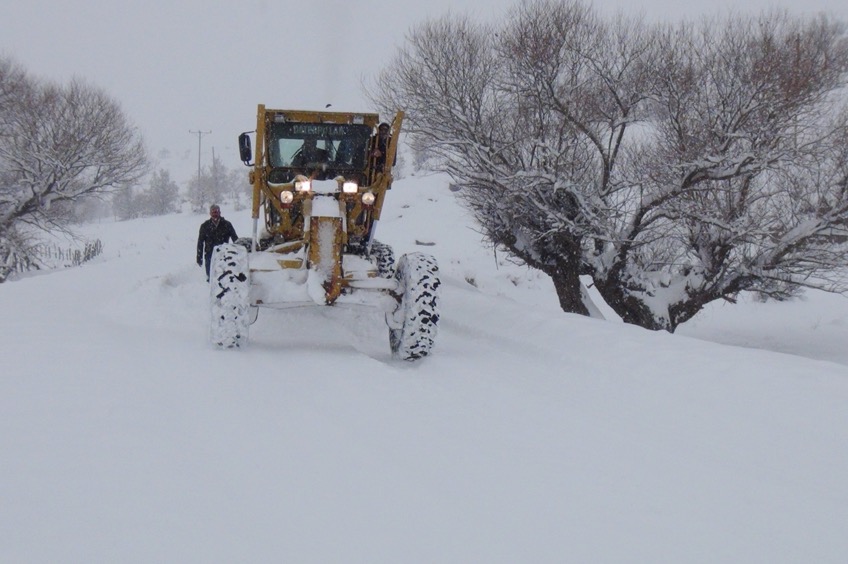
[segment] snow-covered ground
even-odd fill
[[[453,563],[672,562],[845,563],[848,551],[848,299],[817,293],[792,303],[716,304],[673,335],[561,313],[549,280],[484,247],[441,177],[398,180],[388,197],[378,237],[401,253],[423,249],[439,258],[442,275],[442,323],[434,354],[418,364],[391,360],[385,323],[378,313],[330,309],[261,312],[245,351],[216,351],[207,344],[207,295],[204,272],[193,263],[196,233],[203,215],[182,215],[86,226],[86,234],[104,241],[104,255],[83,267],[30,276],[0,286],[0,562],[140,562]],[[249,212],[223,208],[241,236],[250,233]]]

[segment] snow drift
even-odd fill
[[[193,244],[202,216],[180,215],[85,227],[105,244],[102,257],[82,267],[27,277],[0,286],[0,348],[5,365],[0,376],[0,561],[13,562],[843,562],[848,551],[848,409],[847,303],[842,297],[810,294],[805,301],[711,308],[679,332],[725,342],[733,346],[563,314],[546,278],[484,248],[441,177],[398,180],[388,198],[379,236],[400,254],[424,247],[439,260],[442,283],[440,335],[431,356],[414,364],[392,360],[382,316],[343,308],[261,312],[245,349],[217,351],[208,344],[208,295],[204,271],[195,266]],[[224,209],[224,215],[245,232],[249,213]]]

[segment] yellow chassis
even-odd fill
[[[337,302],[377,306],[390,311],[393,306],[384,302],[387,296],[394,303],[395,280],[379,277],[375,267],[361,255],[344,252],[351,238],[367,239],[373,232],[380,217],[386,193],[392,182],[391,170],[397,151],[398,139],[404,114],[400,111],[393,118],[383,171],[377,171],[375,158],[369,157],[365,169],[356,172],[359,183],[355,193],[345,193],[342,189],[344,177],[312,182],[321,186],[321,191],[298,192],[295,185],[298,180],[308,180],[300,175],[290,182],[276,183],[268,182],[273,170],[268,157],[268,130],[274,122],[314,124],[361,124],[376,128],[379,123],[378,114],[280,110],[268,109],[263,105],[258,105],[254,163],[248,177],[252,186],[253,250],[250,254],[251,305],[315,304],[331,305]],[[259,250],[259,212],[262,207],[265,213],[264,236],[278,242],[263,250]],[[358,295],[360,290],[376,290],[376,296],[367,299]],[[366,192],[374,195],[373,203],[365,205],[362,197]],[[292,200],[284,203],[283,193]]]

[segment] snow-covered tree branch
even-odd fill
[[[0,58],[0,189],[0,283],[6,278],[28,253],[28,246],[20,243],[30,238],[34,230],[49,230],[61,228],[68,222],[67,205],[87,196],[105,193],[138,182],[146,172],[147,159],[140,135],[127,119],[117,102],[97,88],[76,80],[64,86],[43,83],[32,78],[9,59]]]
[[[824,16],[805,20],[774,11],[755,17],[732,15],[695,24],[649,25],[639,19],[603,18],[579,1],[539,0],[518,5],[502,25],[489,28],[465,18],[447,17],[416,27],[390,66],[373,82],[372,97],[381,108],[406,108],[410,143],[432,169],[450,173],[487,239],[552,277],[564,311],[586,313],[579,275],[590,275],[604,299],[625,321],[654,329],[672,330],[714,299],[731,298],[742,289],[781,294],[800,284],[838,291],[846,289],[837,275],[847,265],[845,164],[848,159],[848,114],[843,109],[848,68],[848,48],[843,25]]]

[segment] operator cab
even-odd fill
[[[286,122],[271,124],[268,134],[268,156],[270,168],[269,181],[273,183],[291,182],[297,174],[303,174],[317,180],[330,179],[340,175],[350,180],[362,182],[367,163],[367,148],[372,131],[370,126],[360,124],[307,123]]]

